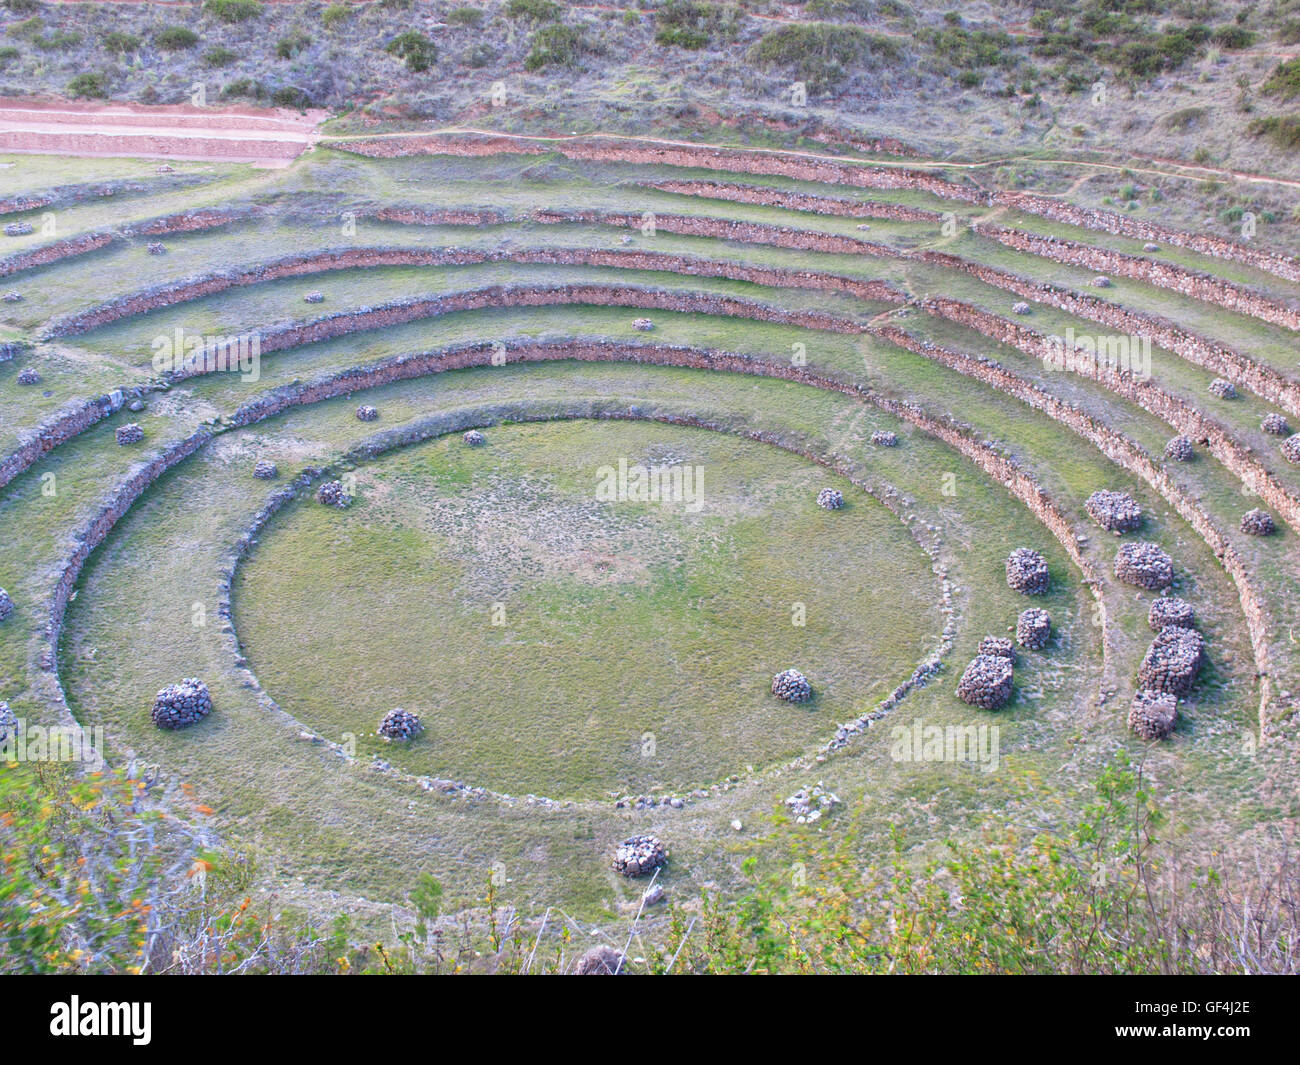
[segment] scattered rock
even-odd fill
[[[1207,388],[1214,395],[1223,399],[1235,399],[1239,396],[1234,384],[1229,380],[1222,378],[1215,378]]]
[[[824,783],[820,781],[809,788],[802,788],[784,800],[784,804],[795,822],[799,824],[814,823],[830,812],[837,806],[842,804],[838,796],[824,787]]]
[[[1177,698],[1173,695],[1165,692],[1143,689],[1136,693],[1128,713],[1128,725],[1135,734],[1146,741],[1166,738],[1172,733],[1177,715]]]
[[[362,405],[357,408],[355,413],[358,420],[367,422],[377,420],[379,416],[377,408],[367,405]]]
[[[147,250],[150,255],[160,255],[165,254],[166,250],[164,246],[161,242],[151,242],[147,244]]]
[[[3,231],[6,236],[16,237],[30,234],[34,231],[34,227],[30,223],[24,222],[13,222],[5,225]]]
[[[399,708],[395,708],[387,713],[381,721],[378,727],[378,733],[388,739],[398,741],[408,741],[413,739],[423,731],[423,725],[418,714]]]
[[[638,318],[633,320],[633,328],[639,331],[648,332],[653,331],[655,327],[652,320],[645,318]]]
[[[658,905],[665,901],[667,897],[667,893],[662,885],[655,883],[642,894],[642,904],[646,907]]]
[[[1169,626],[1192,628],[1195,624],[1194,608],[1185,600],[1176,596],[1167,596],[1153,600],[1148,613],[1148,623],[1151,629],[1158,632]]]
[[[648,875],[663,864],[668,856],[663,844],[656,837],[649,835],[635,835],[625,840],[616,850],[613,860],[613,868],[626,877],[638,877]]]
[[[1141,508],[1129,493],[1106,490],[1099,490],[1091,494],[1086,501],[1086,511],[1100,527],[1112,532],[1121,533],[1134,531],[1141,526],[1143,516]]]
[[[322,504],[332,506],[342,509],[348,507],[352,501],[352,497],[346,492],[343,485],[340,481],[335,480],[323,483],[317,491],[316,498]]]
[[[619,950],[607,945],[599,945],[588,950],[579,958],[575,971],[576,975],[622,975],[626,957]]]
[[[1049,643],[1051,635],[1051,618],[1047,611],[1039,608],[1030,608],[1020,613],[1016,627],[1016,637],[1021,646],[1029,650],[1041,650]]]
[[[11,290],[4,293],[2,298],[5,303],[12,303],[21,302],[24,298],[22,294],[16,291]]]
[[[477,430],[471,429],[463,434],[462,438],[464,443],[470,446],[481,446],[486,443],[486,439],[483,433]]]
[[[1276,413],[1270,413],[1264,417],[1261,423],[1261,430],[1271,435],[1282,436],[1287,436],[1291,434],[1291,427],[1283,415]]]
[[[775,675],[772,680],[771,689],[772,693],[778,697],[789,702],[800,703],[808,701],[812,695],[811,684],[803,674],[793,669],[787,669]]]
[[[1014,665],[1016,657],[1013,641],[1009,638],[990,636],[982,638],[978,647],[978,655],[993,655],[1009,659]]]
[[[975,657],[962,675],[957,690],[958,698],[970,705],[989,710],[999,709],[1006,704],[1012,692],[1013,666],[1010,659],[997,655],[980,654]]]
[[[123,445],[130,445],[142,442],[144,438],[144,432],[141,426],[136,423],[127,423],[115,429],[115,437],[118,444]]]
[[[176,730],[190,726],[207,717],[212,711],[212,701],[207,685],[196,678],[186,678],[175,684],[169,685],[158,692],[151,713],[153,722],[159,729]]]
[[[1190,628],[1171,625],[1160,630],[1145,654],[1139,669],[1139,687],[1180,697],[1189,694],[1204,659],[1204,641],[1199,632]]]
[[[276,464],[268,460],[258,460],[255,464],[253,471],[253,476],[258,479],[269,480],[278,478],[278,468]]]
[[[16,380],[18,384],[26,386],[32,386],[40,384],[44,378],[33,368],[29,367],[25,367],[17,376]]]
[[[1047,562],[1041,554],[1031,549],[1022,547],[1014,550],[1009,556],[1006,562],[1006,577],[1009,587],[1024,594],[1033,595],[1045,594],[1049,588],[1050,576]]]
[[[1193,441],[1185,435],[1178,435],[1169,440],[1164,450],[1166,458],[1176,461],[1184,462],[1191,461],[1195,455]]]
[[[874,445],[888,447],[897,447],[899,440],[897,434],[891,431],[877,430],[871,434],[870,442]]]
[[[1114,566],[1115,576],[1131,585],[1149,590],[1162,590],[1173,582],[1173,562],[1169,555],[1152,542],[1122,543],[1117,554]]]
[[[1242,532],[1255,536],[1269,536],[1276,532],[1276,525],[1271,515],[1258,507],[1249,511],[1242,516],[1240,526]]]
[[[830,488],[823,488],[818,494],[816,502],[819,507],[830,510],[841,509],[844,505],[844,498],[842,492],[836,489]]]
[[[14,603],[12,599],[5,589],[0,588],[0,623],[6,620],[13,614],[15,607]]]
[[[142,400],[136,399],[127,405],[127,409],[132,412],[138,413],[146,409],[146,405]]]

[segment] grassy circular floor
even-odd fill
[[[356,472],[357,501],[345,512],[303,500],[276,517],[241,570],[235,589],[235,620],[251,666],[283,708],[329,739],[355,736],[359,753],[380,752],[397,767],[506,791],[575,799],[693,787],[801,752],[888,692],[936,641],[940,620],[930,562],[890,512],[842,478],[778,448],[706,431],[647,423],[569,421],[493,428],[486,448],[469,448],[456,435],[395,452]],[[690,466],[699,498],[662,502],[602,498],[602,466],[616,470]],[[380,717],[395,705],[421,713],[428,731],[411,746],[390,745],[373,734]],[[818,694],[811,703],[793,707],[769,694],[771,676],[789,666],[808,674]],[[818,490],[839,487],[848,504],[834,513],[815,506]]]

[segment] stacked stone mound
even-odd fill
[[[17,719],[6,702],[0,701],[0,744],[4,743],[9,737],[17,734],[18,728]]]
[[[1211,394],[1223,399],[1236,399],[1238,394],[1234,384],[1229,380],[1222,378],[1217,378],[1212,381],[1208,387]]]
[[[1291,428],[1285,417],[1277,413],[1270,413],[1264,417],[1261,423],[1261,430],[1271,435],[1282,436],[1287,436],[1291,434]]]
[[[334,480],[322,484],[315,495],[319,503],[340,508],[345,508],[350,505],[352,498],[345,490],[343,485],[340,481]]]
[[[961,677],[956,694],[964,703],[988,710],[995,710],[1004,706],[1010,697],[1012,689],[1013,667],[1010,659],[999,655],[979,654],[971,662]]]
[[[1031,313],[1031,306],[1026,302],[1021,301],[1013,304],[1012,311],[1017,315],[1027,315]]]
[[[898,445],[899,439],[896,433],[890,431],[878,430],[873,432],[870,441],[873,445],[888,447],[894,447]]]
[[[34,227],[30,223],[22,222],[5,224],[4,229],[5,236],[21,236],[30,234],[34,231]]]
[[[1195,455],[1193,441],[1185,435],[1178,435],[1168,441],[1164,450],[1166,458],[1176,461],[1186,462],[1192,460]]]
[[[42,377],[36,370],[30,367],[25,367],[17,376],[17,383],[21,385],[30,386],[37,385],[42,382]]]
[[[1047,611],[1037,608],[1030,608],[1020,613],[1016,627],[1016,637],[1019,644],[1029,650],[1042,650],[1051,639],[1051,618]]]
[[[123,445],[130,445],[142,442],[144,438],[143,428],[138,423],[128,423],[118,427],[115,431],[115,437],[118,444]]]
[[[978,655],[992,655],[1006,658],[1014,664],[1016,660],[1016,655],[1012,639],[990,635],[983,638],[978,647]]]
[[[1195,629],[1172,625],[1164,628],[1157,634],[1143,659],[1139,669],[1138,683],[1140,688],[1181,697],[1187,695],[1191,689],[1204,659],[1204,639]]]
[[[1161,251],[1159,245],[1149,242],[1144,244],[1143,249],[1145,252],[1154,253]]]
[[[1115,575],[1128,584],[1149,590],[1162,590],[1173,582],[1173,562],[1169,555],[1152,542],[1124,543],[1118,551],[1114,566]]]
[[[1151,604],[1148,614],[1148,624],[1152,630],[1158,632],[1169,626],[1192,628],[1195,624],[1194,608],[1185,600],[1176,596],[1168,596],[1155,599]]]
[[[649,875],[666,861],[668,856],[663,844],[656,837],[649,835],[635,835],[625,840],[616,850],[612,863],[614,869],[629,878]]]
[[[1300,432],[1291,436],[1282,444],[1281,449],[1284,456],[1289,462],[1300,464]]]
[[[1164,739],[1172,733],[1177,715],[1177,698],[1169,693],[1143,689],[1136,693],[1128,714],[1128,726],[1139,737],[1146,740]]]
[[[608,945],[599,945],[588,950],[579,958],[575,970],[575,975],[622,975],[626,957],[618,950]]]
[[[772,693],[778,697],[789,702],[800,703],[808,701],[812,695],[811,684],[803,674],[793,669],[787,669],[775,675],[772,680],[771,689]]]
[[[316,304],[324,302],[324,294],[318,291],[306,293],[303,297],[304,302],[311,304]]]
[[[1128,493],[1105,490],[1098,490],[1087,498],[1086,507],[1088,513],[1096,523],[1104,529],[1118,534],[1134,531],[1142,525],[1142,510],[1138,503]]]
[[[169,685],[158,692],[151,713],[153,722],[159,729],[174,730],[188,727],[207,717],[212,712],[212,702],[207,684],[195,678],[186,678],[176,684]]]
[[[278,474],[278,468],[275,463],[267,460],[258,460],[255,464],[253,471],[253,476],[258,479],[271,480],[277,478]]]
[[[5,589],[0,588],[0,623],[6,620],[13,614],[15,607],[12,599]]]
[[[20,292],[10,290],[4,293],[3,297],[0,297],[4,302],[14,303],[22,301],[24,297]]]
[[[1047,562],[1041,554],[1031,549],[1022,547],[1014,550],[1006,560],[1006,577],[1009,587],[1024,594],[1031,595],[1045,594],[1049,588],[1050,575]]]
[[[367,405],[362,405],[357,408],[355,413],[358,420],[367,422],[377,420],[379,416],[377,408]]]
[[[637,318],[632,322],[634,329],[646,332],[655,330],[654,323],[650,319],[644,318]]]
[[[1255,536],[1268,536],[1273,534],[1277,529],[1273,518],[1269,513],[1256,507],[1244,514],[1241,519],[1240,526],[1242,532]]]
[[[159,255],[164,254],[166,250],[163,244],[159,242],[151,242],[147,244],[147,250],[150,255]]]
[[[1103,288],[1110,288],[1112,283],[1109,277],[1103,275],[1099,275],[1093,278],[1092,283],[1094,287]]]
[[[401,708],[394,708],[385,715],[378,727],[379,734],[390,740],[401,741],[408,741],[413,739],[421,733],[423,728],[419,715]]]
[[[486,443],[486,439],[483,433],[477,430],[472,429],[463,434],[462,438],[464,443],[470,446],[481,446]]]
[[[844,505],[844,498],[842,492],[838,490],[830,488],[823,488],[818,494],[816,502],[819,507],[830,510],[841,509]]]

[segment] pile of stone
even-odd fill
[[[1276,413],[1270,413],[1264,417],[1261,423],[1261,430],[1268,434],[1279,436],[1287,436],[1291,434],[1291,427],[1283,415]]]
[[[314,291],[306,294],[303,297],[304,302],[311,304],[316,304],[324,302],[324,294],[318,291]]]
[[[24,350],[24,345],[19,342],[0,342],[0,362],[7,361],[17,355]]]
[[[1195,624],[1195,616],[1192,606],[1185,600],[1176,596],[1166,596],[1154,600],[1149,608],[1148,623],[1152,630],[1158,632],[1169,626],[1192,628]]]
[[[1051,618],[1047,611],[1039,608],[1031,608],[1022,612],[1018,618],[1016,628],[1016,639],[1019,644],[1029,650],[1041,650],[1049,643],[1051,635]]]
[[[784,800],[784,804],[791,816],[797,824],[807,824],[814,823],[830,812],[842,802],[836,794],[826,789],[823,782],[819,781],[810,788],[802,788]]]
[[[1143,245],[1143,249],[1145,252],[1152,253],[1159,252],[1160,248],[1158,244],[1148,242]]]
[[[1008,638],[989,635],[982,639],[978,647],[978,655],[991,655],[1006,658],[1014,664],[1016,660],[1016,654],[1012,640]]]
[[[483,433],[474,429],[472,429],[463,434],[462,438],[464,443],[470,446],[481,446],[486,443],[486,439]]]
[[[1009,587],[1024,594],[1031,595],[1045,594],[1049,586],[1050,576],[1047,562],[1041,554],[1031,549],[1022,547],[1013,551],[1006,560],[1006,577]]]
[[[1281,449],[1284,456],[1289,462],[1300,464],[1300,433],[1291,436],[1282,444]]]
[[[1153,542],[1123,543],[1117,553],[1114,568],[1115,575],[1121,580],[1136,587],[1157,591],[1168,587],[1173,582],[1173,563],[1171,557]]]
[[[1004,706],[1009,699],[1012,691],[1013,665],[1010,659],[999,655],[980,654],[975,657],[962,675],[957,690],[957,697],[966,703],[987,710],[995,710]]]
[[[633,328],[637,330],[646,332],[653,331],[655,327],[653,322],[649,319],[645,318],[638,318],[633,321]]]
[[[816,502],[819,507],[830,510],[841,509],[844,505],[844,498],[842,492],[838,490],[830,488],[823,488],[818,494]]]
[[[1217,378],[1212,381],[1208,387],[1211,394],[1223,399],[1233,399],[1237,398],[1238,394],[1234,384],[1229,380],[1222,378]]]
[[[35,230],[30,223],[24,222],[7,223],[4,227],[4,235],[13,237],[31,234]]]
[[[1013,304],[1012,309],[1013,313],[1017,315],[1027,315],[1031,313],[1031,306],[1026,302],[1021,301]]]
[[[353,498],[346,492],[343,485],[340,481],[334,480],[322,484],[316,494],[317,501],[322,504],[339,508],[345,508],[349,506]]]
[[[1143,517],[1141,507],[1128,493],[1105,490],[1100,490],[1091,494],[1086,501],[1086,510],[1095,522],[1104,529],[1118,534],[1134,531],[1141,526]]]
[[[897,434],[891,431],[882,430],[878,430],[872,433],[870,440],[871,444],[886,447],[897,447],[899,440]]]
[[[1143,689],[1136,693],[1128,714],[1128,726],[1139,737],[1146,740],[1164,739],[1172,733],[1177,715],[1177,699],[1174,695],[1164,692]]]
[[[377,420],[379,416],[377,408],[367,405],[362,405],[357,408],[355,413],[358,420],[367,422]]]
[[[793,669],[787,669],[775,675],[772,680],[771,689],[772,693],[778,697],[789,702],[800,703],[808,701],[812,696],[811,684],[803,674]]]
[[[268,460],[258,460],[255,464],[253,471],[253,476],[258,479],[269,480],[278,478],[278,468],[276,464]]]
[[[1166,458],[1176,461],[1184,462],[1191,461],[1194,456],[1194,448],[1193,441],[1185,435],[1178,435],[1169,440],[1164,450]]]
[[[408,741],[413,739],[423,731],[423,725],[418,714],[399,708],[395,708],[387,713],[381,721],[378,727],[378,733],[388,739],[396,741]]]
[[[11,303],[21,302],[24,298],[22,294],[16,291],[11,290],[4,293],[2,297],[0,297],[4,302]]]
[[[0,588],[0,623],[6,620],[13,614],[15,607],[12,599],[5,589]]]
[[[668,857],[665,847],[656,837],[649,835],[634,835],[619,845],[615,852],[612,865],[614,869],[629,878],[649,875],[662,865]]]
[[[164,254],[166,250],[163,244],[159,242],[151,242],[147,244],[147,250],[150,255],[159,255]]]
[[[1103,288],[1107,288],[1111,287],[1112,283],[1109,277],[1103,275],[1094,276],[1092,283],[1094,287]]]
[[[622,975],[626,958],[624,954],[609,945],[599,945],[588,950],[579,958],[575,970],[575,975]]]
[[[26,386],[32,386],[40,384],[43,379],[39,373],[34,368],[26,367],[17,375],[16,379],[18,384]]]
[[[4,743],[10,736],[16,736],[18,729],[18,720],[6,702],[0,701],[0,744]]]
[[[158,692],[154,702],[151,714],[154,725],[161,729],[174,730],[188,727],[207,717],[212,711],[212,702],[207,684],[195,678],[185,678],[177,684],[169,685]]]
[[[1276,532],[1276,526],[1273,518],[1269,513],[1259,508],[1255,508],[1242,515],[1240,526],[1242,532],[1255,536],[1269,536]]]
[[[1140,664],[1138,680],[1140,688],[1182,697],[1190,691],[1204,659],[1204,639],[1195,629],[1170,625],[1159,631]]]
[[[144,431],[138,423],[128,423],[117,428],[115,432],[115,437],[118,444],[123,445],[130,445],[142,442],[144,438]]]

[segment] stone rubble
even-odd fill
[[[1300,432],[1291,436],[1282,444],[1281,449],[1284,456],[1289,462],[1300,464]]]
[[[823,488],[818,494],[816,502],[819,507],[830,510],[841,509],[844,505],[844,498],[842,492],[836,489],[830,488]]]
[[[379,416],[379,412],[375,407],[367,405],[362,405],[357,408],[355,413],[358,420],[367,422],[377,420]]]
[[[772,680],[771,689],[772,693],[778,697],[789,702],[800,703],[808,701],[812,696],[811,684],[803,674],[793,669],[787,669],[775,675]]]
[[[871,434],[870,442],[874,445],[888,447],[897,447],[899,440],[897,434],[891,431],[881,430],[877,430]]]
[[[1027,315],[1031,313],[1031,308],[1028,302],[1020,301],[1013,304],[1012,309],[1013,313],[1017,315]]]
[[[143,428],[138,423],[128,423],[118,427],[115,431],[115,437],[118,444],[123,445],[130,445],[142,442],[144,438]]]
[[[34,227],[30,223],[24,222],[6,223],[3,231],[6,236],[16,237],[30,234],[34,231]]]
[[[408,741],[413,739],[423,731],[423,725],[418,714],[399,708],[395,708],[387,713],[381,721],[377,730],[379,734],[390,740],[399,741]]]
[[[1141,507],[1128,493],[1105,490],[1098,490],[1088,497],[1085,505],[1088,513],[1096,523],[1104,529],[1119,534],[1136,530],[1141,526],[1143,517]]]
[[[1284,416],[1274,412],[1265,416],[1261,423],[1261,430],[1269,435],[1286,436],[1291,435],[1291,427]]]
[[[1148,614],[1148,624],[1152,630],[1158,632],[1171,625],[1187,628],[1192,628],[1195,624],[1194,608],[1185,600],[1176,596],[1164,596],[1152,601]]]
[[[1009,659],[1014,666],[1016,660],[1016,654],[1012,640],[1008,638],[989,635],[982,639],[978,647],[978,655],[992,655]]]
[[[1041,650],[1049,643],[1051,635],[1051,618],[1047,611],[1039,608],[1031,608],[1022,612],[1018,618],[1016,628],[1017,643],[1029,650]]]
[[[652,835],[633,835],[617,847],[613,859],[613,868],[626,877],[632,878],[650,875],[665,862],[668,856],[665,848],[661,841]]]
[[[276,464],[268,460],[259,460],[254,464],[253,475],[256,479],[269,480],[278,478],[278,468]]]
[[[1207,388],[1214,395],[1220,398],[1229,400],[1238,398],[1238,393],[1233,383],[1225,378],[1215,378]]]
[[[828,790],[822,781],[818,781],[814,786],[799,789],[792,795],[785,798],[784,804],[796,824],[807,824],[814,823],[843,803],[836,794]]]
[[[1114,572],[1119,579],[1133,586],[1154,591],[1162,590],[1173,583],[1173,563],[1171,557],[1153,542],[1122,543],[1115,559]]]
[[[44,378],[34,369],[30,367],[25,367],[18,375],[16,379],[18,384],[26,386],[32,386],[40,384]]]
[[[1160,630],[1145,654],[1139,669],[1138,683],[1140,688],[1181,697],[1189,694],[1204,659],[1204,639],[1195,629],[1170,625]]]
[[[478,430],[472,429],[463,434],[462,441],[469,446],[481,446],[486,443],[486,439],[483,433]]]
[[[0,588],[0,623],[6,620],[13,614],[15,607],[14,603],[11,597],[4,588]]]
[[[207,685],[197,678],[184,678],[179,683],[166,686],[157,693],[151,713],[153,722],[159,729],[174,730],[188,727],[207,717],[213,710],[211,697]]]
[[[151,242],[147,244],[147,250],[150,255],[160,255],[165,254],[166,250],[164,245],[160,242]]]
[[[318,291],[314,291],[308,293],[303,296],[303,301],[310,304],[316,304],[323,303],[325,298],[323,293]]]
[[[655,327],[653,321],[647,318],[637,318],[633,320],[633,328],[639,331],[646,332],[653,331]]]
[[[966,703],[987,710],[996,710],[1005,705],[1012,693],[1013,667],[1010,659],[997,655],[980,654],[973,659],[961,677],[957,690],[957,697]]]
[[[1140,739],[1153,740],[1167,738],[1172,732],[1177,718],[1177,697],[1169,693],[1145,689],[1136,692],[1128,714],[1128,726]]]
[[[1255,536],[1269,536],[1276,532],[1276,525],[1271,515],[1258,507],[1245,513],[1240,520],[1240,527],[1242,532]]]
[[[1044,557],[1036,551],[1022,547],[1014,550],[1006,559],[1006,579],[1009,587],[1024,594],[1031,595],[1045,594],[1049,588],[1050,575],[1048,565]]]
[[[322,504],[336,507],[341,509],[348,507],[352,501],[352,497],[346,492],[342,483],[337,480],[322,483],[316,494],[317,501]]]
[[[1178,435],[1168,441],[1164,450],[1167,459],[1183,462],[1191,461],[1195,455],[1193,441],[1185,435]]]

